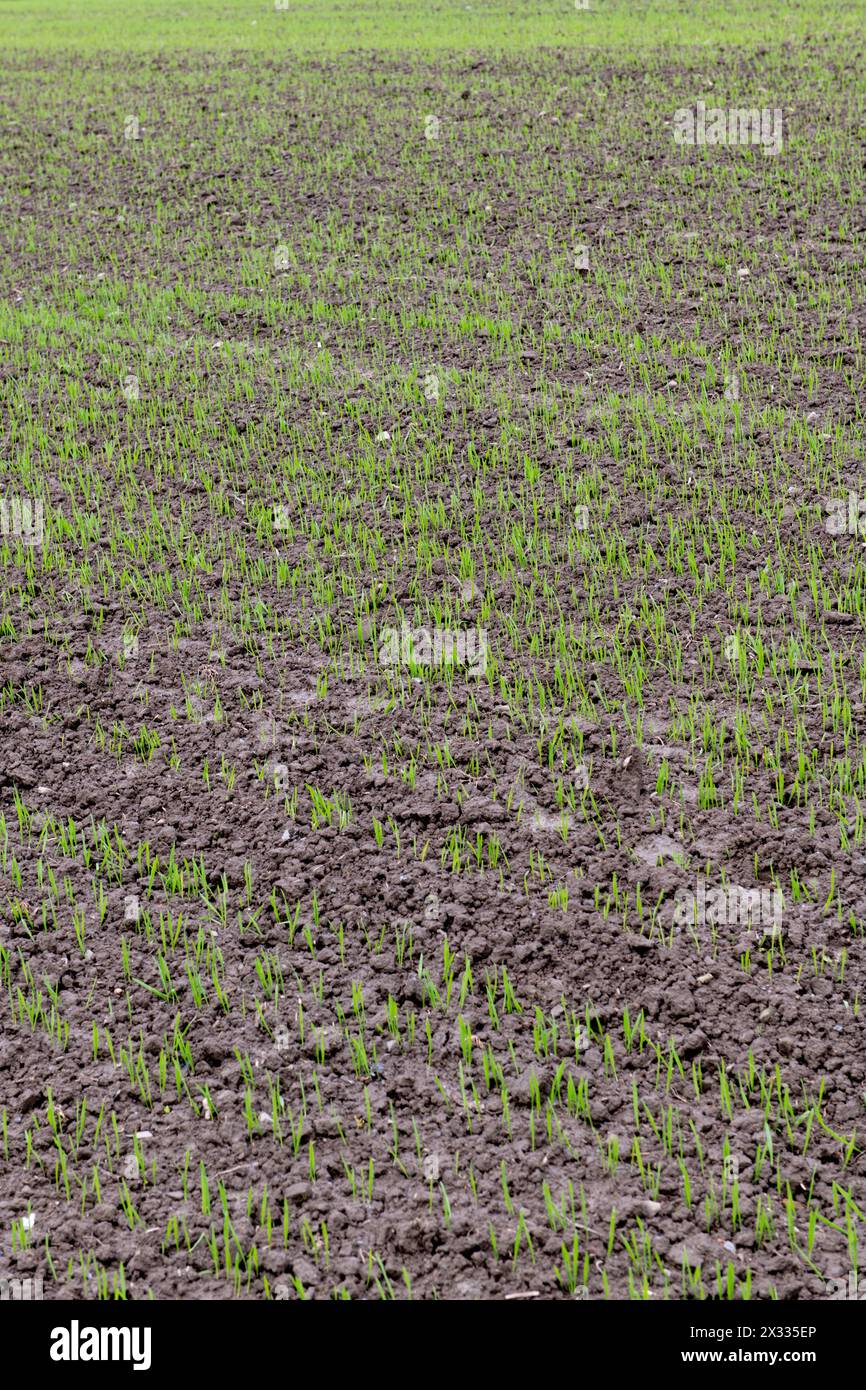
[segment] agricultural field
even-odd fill
[[[0,60],[0,1281],[28,1281],[46,1298],[817,1300],[861,1297],[866,1238],[866,652],[864,4],[488,4],[84,3],[2,0]]]

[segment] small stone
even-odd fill
[[[630,936],[628,939],[628,947],[634,953],[641,955],[646,955],[653,949],[652,942],[647,938],[640,936]]]
[[[701,1267],[703,1257],[685,1242],[680,1242],[672,1247],[667,1258],[669,1265],[676,1270],[681,1269],[684,1258],[690,1269]]]
[[[707,1041],[705,1034],[699,1029],[695,1029],[684,1039],[679,1049],[681,1055],[684,1060],[689,1060],[701,1054],[703,1051]]]
[[[24,1093],[20,1099],[18,1109],[22,1115],[27,1114],[41,1105],[43,1100],[43,1091],[41,1090],[32,1090]]]
[[[298,1256],[293,1261],[293,1273],[305,1288],[318,1282],[321,1276],[316,1266],[309,1260],[302,1256]]]
[[[536,1082],[538,1086],[538,1091],[543,1101],[545,1094],[545,1085],[542,1077],[531,1067],[509,1085],[509,1095],[516,1105],[531,1106]]]

